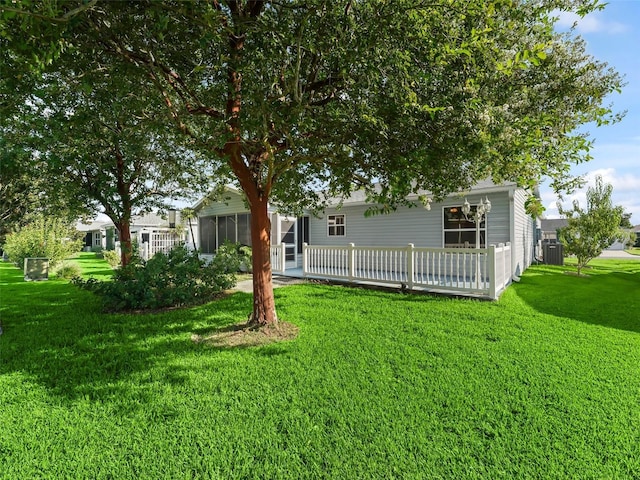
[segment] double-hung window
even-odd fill
[[[340,236],[346,236],[346,219],[344,214],[335,214],[333,215],[328,215],[327,219],[328,237]]]
[[[476,248],[476,225],[472,220],[474,217],[477,207],[473,205],[467,219],[462,211],[462,206],[443,207],[443,224],[444,248]],[[486,220],[483,220],[480,224],[479,232],[480,238],[480,248],[485,248],[486,244]]]

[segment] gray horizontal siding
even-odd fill
[[[520,275],[532,264],[534,253],[534,249],[533,245],[535,230],[534,220],[526,213],[525,204],[527,197],[525,190],[516,190],[514,194],[514,246],[514,263],[513,270],[516,275]]]
[[[345,245],[351,243],[361,246],[405,246],[411,242],[417,247],[430,247],[439,248],[443,247],[443,207],[461,206],[465,199],[453,198],[440,203],[432,204],[430,212],[419,206],[413,208],[401,207],[395,212],[365,217],[366,205],[346,206],[339,210],[332,208],[327,210],[322,218],[310,218],[310,245]],[[488,221],[488,239],[490,244],[509,243],[509,203],[507,191],[491,194],[492,209]],[[346,237],[329,237],[327,233],[327,221],[326,216],[332,214],[346,214]],[[479,202],[480,196],[469,195],[467,200],[472,204]]]
[[[218,215],[225,215],[237,213],[247,213],[249,210],[244,201],[242,195],[234,192],[226,192],[222,201],[218,201],[212,202],[202,207],[197,213],[198,217],[202,217]]]
[[[400,207],[396,212],[365,217],[366,205],[346,205],[342,209],[328,208],[322,218],[311,217],[309,224],[309,244],[314,245],[327,245],[340,246],[352,243],[359,246],[405,246],[411,242],[417,247],[429,247],[440,248],[444,246],[443,229],[443,207],[462,206],[465,198],[451,197],[440,203],[433,203],[429,212],[420,205],[412,208]],[[520,274],[532,263],[534,227],[532,219],[525,212],[524,203],[527,197],[526,192],[516,188],[513,199],[513,227],[510,220],[511,211],[508,191],[490,193],[488,197],[492,204],[492,209],[488,216],[488,244],[496,244],[511,242],[513,246],[514,273]],[[248,209],[241,194],[228,191],[223,202],[213,202],[202,207],[198,212],[198,217],[247,213]],[[328,237],[326,216],[331,214],[346,214],[346,237]],[[470,195],[466,198],[472,204],[476,204],[481,200],[479,195]],[[275,239],[275,216],[273,216],[273,244],[279,243]],[[510,238],[513,230],[514,238]]]

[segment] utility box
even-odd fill
[[[24,277],[25,281],[37,281],[48,280],[49,258],[33,257],[31,258],[24,258]]]
[[[543,263],[550,265],[564,265],[564,259],[563,244],[559,243],[543,243]]]

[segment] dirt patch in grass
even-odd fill
[[[286,322],[280,321],[277,326],[269,326],[258,328],[248,325],[246,322],[225,327],[203,335],[194,334],[190,337],[194,343],[208,345],[223,348],[246,347],[260,346],[283,341],[292,340],[297,337],[299,329],[296,325]]]
[[[577,272],[569,271],[564,271],[565,276],[566,275],[573,276],[581,278],[591,278],[591,276],[587,274],[583,273],[578,274]]]

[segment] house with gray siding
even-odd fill
[[[304,261],[303,251],[306,245],[311,247],[322,246],[330,249],[350,246],[397,249],[406,247],[440,249],[444,255],[455,251],[475,248],[478,234],[481,250],[493,245],[510,244],[509,278],[517,277],[533,262],[537,246],[536,230],[540,225],[525,212],[526,191],[511,183],[497,185],[487,181],[478,183],[471,191],[451,194],[443,202],[433,202],[427,210],[417,196],[411,199],[413,207],[403,206],[388,214],[364,215],[371,205],[367,203],[363,192],[359,191],[325,209],[321,216],[306,215],[297,218],[284,215],[270,208],[272,249],[282,246],[283,269],[302,268]],[[226,240],[251,246],[249,209],[241,191],[228,187],[222,199],[215,201],[202,200],[193,207],[198,217],[199,233],[199,249],[203,255],[212,255]],[[471,206],[472,214],[477,204],[487,199],[491,202],[491,209],[479,226],[464,215],[462,208],[466,199]]]
[[[142,215],[136,215],[132,217],[130,225],[131,240],[137,242],[141,249],[140,254],[146,260],[158,251],[166,252],[175,245],[184,244],[191,249],[198,240],[191,237],[191,232],[196,236],[197,228],[196,221],[192,220],[190,226],[188,220],[181,218],[180,211],[174,211],[172,219],[171,214],[164,216],[157,213],[149,213]],[[115,226],[111,220],[94,220],[87,223],[77,222],[76,229],[84,235],[84,251],[116,250],[120,248],[119,235]]]

